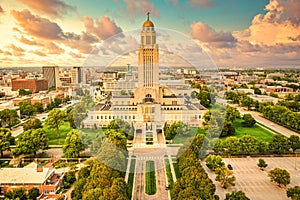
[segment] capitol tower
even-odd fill
[[[159,53],[158,46],[156,43],[156,31],[155,31],[153,22],[149,19],[149,11],[147,14],[147,19],[143,24],[141,34],[141,42],[140,46],[138,50],[138,63],[139,67],[138,70],[138,74],[139,86],[142,87],[151,88],[159,84]]]

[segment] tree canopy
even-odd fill
[[[48,145],[48,140],[45,132],[43,129],[39,128],[40,129],[30,129],[26,131],[21,134],[16,142],[16,147],[14,150],[14,155],[18,156],[22,154],[24,155],[29,154],[36,154],[37,151],[41,149],[43,150],[47,149]]]
[[[284,169],[276,168],[275,168],[269,172],[268,175],[270,178],[271,182],[273,182],[279,185],[279,186],[283,185],[285,186],[289,184],[290,182],[290,176],[289,172]]]
[[[58,138],[59,134],[59,127],[63,124],[66,117],[66,116],[65,112],[60,110],[59,108],[54,108],[56,109],[51,110],[48,115],[47,119],[45,121],[45,125],[50,127],[51,128],[55,128],[56,130],[56,135]]]
[[[81,138],[80,138],[77,130],[73,129],[70,131],[69,131],[66,138],[62,148],[64,155],[64,157],[69,158],[78,158],[81,151],[82,151],[85,149],[84,145],[81,140]]]

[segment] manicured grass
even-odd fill
[[[181,177],[178,164],[176,160],[177,159],[173,159],[172,157],[173,166],[176,176],[177,179]]]
[[[241,138],[243,135],[247,134],[252,136],[256,138],[257,140],[262,141],[268,142],[272,141],[272,138],[274,134],[268,130],[267,130],[256,124],[252,127],[250,128],[247,127],[243,127],[241,123],[243,120],[241,119],[237,119],[239,120],[235,120],[234,123],[235,131],[236,129],[235,135],[237,138]]]
[[[172,176],[171,169],[168,157],[165,157],[164,162],[165,160],[165,165],[166,173],[168,180],[169,187],[170,191],[171,199],[174,199],[173,186],[174,188],[174,181]]]
[[[130,171],[128,179],[128,191],[130,199],[131,199],[132,195],[133,184],[135,171],[136,159],[131,158],[133,159],[131,159]]]
[[[60,136],[56,137],[56,130],[54,129],[50,129],[44,125],[43,128],[45,131],[48,138],[48,144],[51,145],[63,145],[68,132],[72,129],[70,126],[69,122],[65,122],[62,126],[59,127],[59,135]]]
[[[146,174],[145,193],[149,195],[152,195],[156,193],[156,182],[155,169],[155,165],[154,161],[150,160],[146,161]]]
[[[190,129],[190,134],[187,136],[175,136],[173,140],[173,144],[183,144],[187,139],[192,137],[198,134],[205,134],[205,130],[198,128],[193,127],[193,128]]]

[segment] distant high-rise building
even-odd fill
[[[59,77],[58,79],[59,70],[58,66],[44,66],[42,67],[43,73],[43,75],[46,80],[48,80],[48,86],[49,88],[54,87],[58,87],[59,83],[58,85]]]
[[[71,80],[73,84],[78,84],[82,83],[85,84],[86,82],[86,76],[85,69],[81,67],[73,67],[70,71]]]

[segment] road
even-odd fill
[[[245,110],[244,108],[238,107],[234,105],[230,105],[237,108],[241,114],[245,114],[247,113],[251,114],[254,119],[258,122],[271,129],[288,137],[290,137],[292,135],[296,135],[300,136],[300,134],[286,128],[271,121],[267,119],[263,118],[259,112]]]

